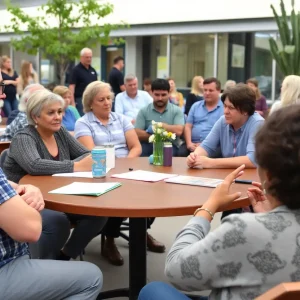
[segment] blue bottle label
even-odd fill
[[[93,177],[105,177],[106,175],[106,150],[104,149],[94,149],[91,151],[93,162],[92,169],[92,173]]]

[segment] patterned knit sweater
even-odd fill
[[[8,179],[17,183],[21,178],[27,174],[34,175],[51,175],[56,173],[73,172],[74,170],[74,161],[78,161],[88,155],[89,151],[77,141],[74,137],[70,135],[66,129],[62,127],[59,131],[54,134],[59,150],[59,159],[55,160],[48,151],[41,137],[38,132],[33,126],[29,125],[27,127],[17,133],[12,140],[7,158],[4,163],[3,170]]]
[[[193,217],[178,235],[167,257],[165,272],[169,280],[179,289],[189,291],[212,290],[209,299],[251,300],[278,284],[283,282],[300,281],[300,210],[290,210],[285,206],[280,206],[268,213],[252,213],[234,214],[224,218],[222,224],[214,231],[209,233],[210,223],[202,217]]]

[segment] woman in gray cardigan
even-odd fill
[[[27,174],[34,175],[51,175],[56,173],[60,173],[78,171],[91,171],[92,163],[92,159],[89,151],[85,148],[61,126],[63,114],[64,100],[59,96],[45,89],[37,91],[31,95],[28,101],[26,113],[29,125],[22,130],[18,132],[12,140],[7,157],[5,161],[3,169],[8,179],[18,183],[20,179]],[[69,222],[76,224],[71,236],[66,243],[67,236],[64,241],[65,245],[60,252],[59,259],[67,260],[71,258],[76,258],[92,239],[101,231],[107,220],[105,217],[98,217],[58,213],[68,218]],[[53,226],[51,217],[47,214],[42,214],[43,222],[43,228],[51,229]],[[43,234],[47,236],[50,232],[43,232],[39,245],[39,249],[45,249],[45,245],[43,241],[50,242]],[[41,254],[42,258],[46,254]],[[61,231],[65,231],[63,227]]]
[[[248,196],[253,207],[254,213],[231,214],[223,219],[221,225],[214,231],[209,233],[210,223],[216,212],[221,210],[240,197],[241,193],[231,194],[229,190],[235,179],[243,174],[244,164],[228,176],[211,194],[209,198],[202,207],[196,210],[194,216],[184,228],[179,232],[166,260],[165,273],[168,278],[178,289],[190,291],[212,290],[209,299],[238,299],[249,300],[257,297],[273,287],[283,282],[300,281],[300,157],[299,153],[300,145],[300,105],[294,105],[279,110],[270,116],[256,136],[256,160],[258,164],[258,172],[261,183],[253,183],[253,187],[248,189]],[[164,283],[153,282],[142,289],[138,300],[162,300],[166,299],[179,300],[190,299],[174,288]]]

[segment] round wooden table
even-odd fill
[[[226,169],[187,169],[185,158],[173,158],[173,167],[161,167],[150,165],[147,158],[137,158],[129,159],[116,159],[116,168],[112,169],[105,178],[99,179],[57,177],[49,176],[24,176],[19,183],[26,184],[32,184],[40,188],[44,196],[47,208],[59,211],[78,214],[100,216],[123,217],[129,217],[129,289],[120,289],[116,291],[102,292],[99,299],[127,296],[131,299],[137,299],[140,290],[146,283],[146,245],[147,217],[161,217],[190,215],[207,200],[213,188],[167,183],[162,181],[154,183],[115,178],[111,178],[110,175],[119,173],[128,172],[131,167],[135,170],[144,170],[165,173],[223,179],[233,170]],[[121,182],[122,186],[99,197],[51,194],[47,193],[52,190],[74,182]],[[225,209],[233,209],[250,205],[246,194],[249,184],[232,184],[232,192],[241,191],[242,197]],[[242,179],[259,181],[256,169],[246,169]]]

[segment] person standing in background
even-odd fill
[[[144,91],[148,92],[151,97],[153,97],[151,88],[152,82],[153,81],[149,78],[145,78],[143,82],[143,87]]]
[[[257,79],[253,78],[251,78],[247,80],[246,83],[249,87],[253,89],[256,95],[256,103],[255,108],[256,112],[260,114],[263,117],[267,117],[268,107],[266,100],[266,99],[261,93],[258,86],[258,82]]]
[[[5,89],[6,97],[4,100],[4,104],[3,109],[6,117],[8,117],[12,111],[17,109],[18,107],[18,101],[16,97],[17,92],[18,76],[17,72],[16,71],[12,69],[11,58],[5,55],[1,57],[1,72],[3,80],[3,82],[5,85]]]
[[[30,84],[39,83],[38,75],[37,74],[34,70],[31,62],[27,61],[23,61],[21,67],[21,71],[17,86],[17,91],[18,95],[22,95],[23,92],[26,86]]]
[[[186,101],[185,109],[184,114],[187,115],[188,115],[189,111],[194,103],[201,100],[204,100],[203,95],[203,82],[204,80],[202,76],[195,76],[192,81],[192,86],[191,91],[188,95]]]
[[[83,48],[80,53],[80,62],[73,68],[71,76],[69,88],[72,96],[71,104],[76,107],[80,115],[82,116],[84,115],[82,101],[82,96],[85,89],[88,84],[94,81],[97,81],[97,73],[95,69],[91,66],[92,58],[92,50],[88,48]]]

